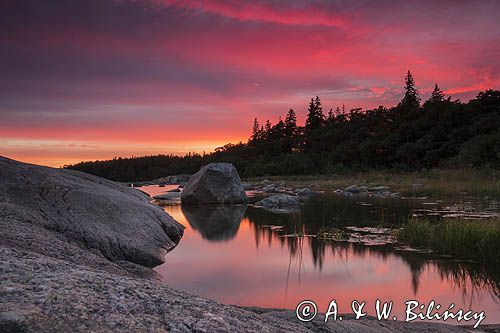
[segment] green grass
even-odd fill
[[[454,169],[446,170],[436,169],[414,172],[369,171],[365,172],[347,172],[329,175],[285,176],[262,177],[247,179],[251,182],[266,179],[277,181],[284,180],[289,186],[305,186],[326,191],[333,191],[338,188],[343,189],[353,184],[371,186],[389,186],[391,191],[401,192],[406,195],[423,196],[452,196],[464,193],[475,196],[485,196],[500,197],[500,170],[484,169]]]
[[[405,224],[398,234],[398,240],[403,243],[414,247],[431,249],[436,253],[450,255],[460,259],[473,259],[491,262],[496,264],[500,264],[500,219],[484,220],[472,220],[454,219],[433,223],[426,220],[420,220],[412,219]]]

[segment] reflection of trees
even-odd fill
[[[442,261],[438,261],[434,263],[438,268],[439,273],[443,279],[451,280],[456,285],[461,288],[464,296],[468,294],[472,297],[479,289],[487,289],[496,299],[500,299],[500,271],[498,267],[488,268],[486,265],[478,263],[462,263]]]
[[[484,263],[474,262],[465,262],[445,260],[422,254],[409,252],[392,252],[400,258],[409,266],[412,273],[412,280],[414,292],[417,293],[420,274],[426,269],[435,269],[441,278],[453,283],[453,285],[461,289],[465,302],[465,297],[469,296],[471,301],[479,290],[486,290],[491,294],[493,299],[500,300],[500,269],[497,267],[491,267]]]
[[[385,260],[389,257],[395,257],[401,260],[407,265],[411,272],[413,292],[416,294],[419,288],[420,276],[426,269],[433,269],[437,271],[441,278],[452,282],[454,286],[460,288],[464,297],[474,297],[478,290],[485,289],[492,295],[494,299],[500,300],[500,268],[496,266],[491,266],[481,263],[476,263],[441,260],[426,254],[394,250],[392,245],[380,246],[366,246],[357,243],[337,242],[325,241],[310,237],[279,237],[280,235],[292,233],[315,234],[319,231],[321,227],[328,223],[329,219],[306,219],[313,222],[305,226],[301,221],[304,216],[304,209],[300,212],[291,214],[276,214],[260,209],[248,209],[246,215],[249,221],[254,228],[255,241],[258,248],[260,241],[266,240],[270,244],[274,241],[278,241],[282,247],[288,248],[290,259],[295,258],[301,263],[302,249],[305,245],[310,248],[313,263],[315,268],[322,270],[326,253],[329,251],[340,259],[347,261],[351,253],[362,258],[368,255],[377,257]],[[265,225],[275,225],[284,226],[283,231],[273,230]],[[324,216],[324,212],[319,212],[320,216]]]

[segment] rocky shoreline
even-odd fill
[[[252,332],[471,332],[466,328],[447,325],[426,323],[380,322],[370,318],[357,321],[348,319],[341,322],[323,322],[320,317],[309,323],[299,322],[291,310],[247,308],[222,304],[170,288],[158,282],[151,268],[162,262],[165,253],[173,248],[182,236],[183,228],[160,208],[151,204],[149,198],[137,190],[96,177],[74,171],[48,168],[26,164],[0,157],[0,274],[2,281],[0,288],[0,332],[86,332],[90,331],[109,332],[150,331],[161,332]],[[499,325],[480,326],[479,331],[499,331]]]

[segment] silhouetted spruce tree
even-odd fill
[[[285,131],[285,135],[288,137],[294,137],[297,133],[297,123],[296,114],[294,110],[290,109],[287,113],[285,120],[285,124],[284,127]]]
[[[311,147],[311,139],[314,132],[323,126],[325,122],[325,116],[323,113],[320,99],[317,95],[316,98],[311,100],[309,104],[308,113],[305,124],[304,131],[304,144],[306,148]]]
[[[316,98],[311,100],[309,104],[308,113],[305,124],[305,129],[306,135],[311,133],[315,130],[319,128],[323,125],[325,121],[325,117],[322,110],[321,101],[317,95]]]
[[[329,123],[333,121],[335,117],[335,115],[332,108],[331,107],[328,113],[327,120],[328,124]]]
[[[437,83],[436,83],[433,91],[428,101],[434,103],[438,103],[444,101],[445,96],[444,95],[443,91],[438,87]]]
[[[273,126],[273,130],[275,138],[281,142],[284,141],[285,135],[284,131],[285,129],[285,124],[283,120],[282,120],[280,116],[279,119],[276,125]]]
[[[284,134],[285,146],[284,148],[286,152],[290,152],[296,145],[298,133],[296,114],[294,110],[290,109],[287,114],[285,119],[284,126]]]
[[[406,76],[405,79],[405,94],[399,105],[405,107],[414,108],[418,108],[420,104],[420,101],[419,94],[415,87],[415,82],[412,75],[410,71],[408,71]]]
[[[257,118],[255,118],[254,121],[251,138],[250,137],[250,141],[256,141],[260,139],[260,126],[258,122]]]
[[[324,122],[325,117],[323,113],[323,111],[320,99],[317,95],[315,99],[315,105],[316,109],[323,120]]]
[[[284,136],[284,127],[285,125],[280,116],[279,119],[277,123],[273,126],[271,126],[269,130],[270,134],[269,139],[273,141],[281,141],[283,136]],[[271,125],[270,122],[269,125]],[[267,123],[266,126],[267,128]]]
[[[264,134],[265,138],[268,138],[271,132],[272,126],[269,120],[266,120],[266,123],[264,129]]]

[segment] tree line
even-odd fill
[[[405,77],[404,94],[398,105],[388,108],[382,106],[364,111],[360,108],[348,110],[338,107],[325,112],[320,97],[311,98],[308,106],[306,120],[303,126],[298,125],[295,110],[289,109],[284,118],[273,124],[268,120],[262,125],[254,118],[251,136],[246,143],[230,144],[217,148],[214,153],[200,155],[191,153],[184,156],[163,155],[127,158],[117,158],[107,161],[84,162],[65,167],[120,181],[145,180],[180,173],[193,173],[205,164],[213,162],[229,162],[234,164],[242,176],[329,174],[347,171],[362,171],[371,169],[411,171],[429,168],[450,168],[481,167],[500,168],[500,91],[488,90],[480,92],[475,98],[466,103],[446,97],[437,84],[428,100],[422,103],[412,75],[409,70]]]

